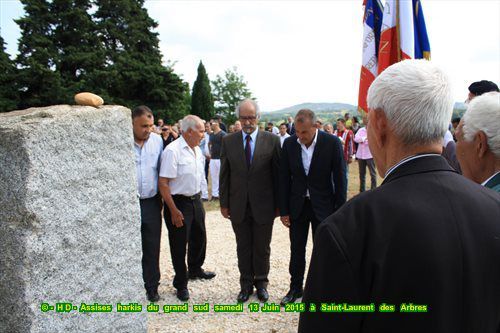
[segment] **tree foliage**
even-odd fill
[[[0,73],[2,73],[0,76],[0,112],[12,111],[16,109],[19,96],[18,97],[16,70],[14,63],[6,52],[5,50],[3,38],[0,35]]]
[[[198,73],[197,78],[193,86],[191,101],[191,113],[198,116],[202,119],[209,120],[214,116],[214,102],[213,97],[211,91],[210,82],[204,66],[201,60],[198,67]]]
[[[24,6],[25,16],[15,21],[21,29],[21,35],[18,46],[19,53],[16,59],[16,63],[19,69],[18,81],[20,90],[20,98],[18,107],[21,109],[29,107],[44,106],[61,103],[64,99],[63,87],[61,79],[60,73],[55,70],[57,53],[52,36],[52,27],[54,23],[54,18],[52,14],[49,10],[49,3],[45,0],[21,0]]]
[[[189,111],[188,97],[190,88],[174,71],[171,65],[163,65],[158,35],[154,30],[157,26],[144,7],[144,0],[21,0],[24,7],[25,15],[16,21],[21,28],[21,36],[18,47],[20,52],[15,61],[20,73],[18,78],[20,95],[17,103],[19,108],[51,105],[61,103],[73,103],[74,94],[84,91],[90,91],[102,96],[106,104],[120,104],[132,108],[140,104],[148,105],[156,115],[177,120]]]
[[[217,75],[215,80],[212,82],[216,111],[221,114],[222,114],[227,123],[233,123],[236,119],[234,112],[239,102],[247,98],[253,98],[251,93],[243,76],[237,72],[237,67],[234,67],[225,71],[224,76]]]

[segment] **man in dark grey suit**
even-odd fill
[[[443,137],[453,110],[453,100],[447,76],[428,60],[405,60],[389,67],[375,79],[368,91],[369,123],[367,130],[369,146],[378,170],[385,179],[381,186],[373,190],[359,194],[320,224],[316,232],[314,247],[303,299],[308,309],[300,315],[299,332],[500,332],[500,222],[500,195],[457,174],[441,155]]]
[[[237,298],[237,302],[245,302],[253,292],[253,286],[256,286],[258,299],[264,302],[269,298],[267,290],[268,276],[270,265],[270,245],[274,220],[278,213],[278,181],[280,144],[279,137],[270,133],[258,130],[259,110],[255,101],[248,99],[241,102],[236,110],[236,114],[242,124],[242,131],[230,134],[224,137],[222,142],[220,180],[220,200],[221,212],[224,217],[230,219],[236,236],[238,263],[241,290]]]

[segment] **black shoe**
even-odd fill
[[[237,297],[237,302],[239,303],[243,303],[247,301],[248,301],[249,297],[253,294],[253,288],[251,289],[242,289],[240,292]]]
[[[282,300],[280,304],[284,306],[286,304],[295,302],[295,300],[303,296],[303,290],[301,289],[290,289],[288,293],[286,295]]]
[[[146,295],[147,295],[147,299],[151,302],[155,302],[159,301],[160,298],[158,293],[157,290],[147,290]]]
[[[213,278],[217,275],[213,272],[208,271],[204,271],[202,268],[201,270],[195,273],[193,272],[189,272],[188,277],[189,275],[189,279],[193,280],[194,279],[204,279],[208,280]]]
[[[177,292],[177,298],[182,301],[185,301],[189,300],[189,293],[188,289],[178,289]]]
[[[218,201],[219,199],[219,197],[213,197],[212,196],[211,201]]]
[[[269,296],[268,292],[267,292],[266,288],[257,288],[257,293],[258,299],[262,302],[266,302],[268,300]]]

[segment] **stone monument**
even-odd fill
[[[100,107],[59,105],[42,108],[36,108],[0,114],[0,332],[123,332],[145,332],[147,316],[141,266],[140,208],[136,188],[132,127],[130,110],[120,106],[104,106]],[[117,304],[136,303],[143,304],[142,312],[118,312]],[[113,306],[111,312],[97,312],[109,309],[109,305]]]

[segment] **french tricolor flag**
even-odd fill
[[[430,59],[430,46],[427,34],[423,12],[420,0],[386,0],[384,8],[379,47],[378,70],[379,75],[386,68],[395,63],[405,59],[416,59],[421,58]]]
[[[364,0],[364,12],[363,23],[364,27],[363,32],[363,52],[358,99],[358,106],[361,111],[368,112],[366,100],[368,89],[378,74],[378,54],[380,35],[382,20],[382,6],[378,0]]]
[[[405,59],[430,59],[430,47],[422,8],[420,0],[386,0],[383,8],[378,0],[364,0],[364,15],[363,54],[358,101],[358,106],[360,111],[368,112],[366,97],[368,89],[378,74],[391,65]]]

